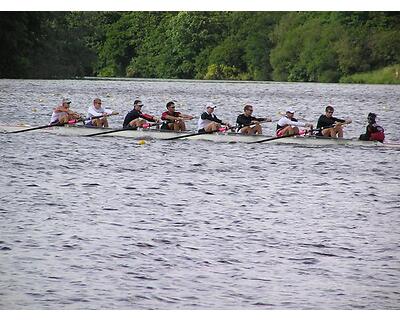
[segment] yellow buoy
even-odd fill
[[[143,145],[147,142],[144,140],[139,140],[138,143],[139,145]]]

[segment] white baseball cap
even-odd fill
[[[295,112],[296,111],[292,108],[288,108],[287,107],[286,112],[294,114]]]
[[[71,103],[71,99],[67,98],[63,98],[62,100],[62,104],[66,103],[69,104]]]
[[[206,108],[216,108],[215,104],[214,104],[210,102],[209,101],[206,105]]]

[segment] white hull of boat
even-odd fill
[[[236,133],[223,133],[205,134],[183,137],[194,132],[181,132],[161,131],[153,129],[138,130],[129,130],[116,132],[112,132],[93,137],[91,138],[118,137],[123,137],[140,140],[150,140],[148,139],[164,140],[182,136],[181,140],[204,140],[216,142],[231,143],[251,143],[275,137],[263,135],[244,135]],[[295,136],[293,137],[281,138],[263,142],[262,143],[296,144],[313,146],[340,145],[355,146],[378,147],[400,148],[400,143],[382,143],[375,141],[361,141],[357,139],[348,139],[340,138],[336,139],[314,136]],[[81,126],[65,126],[59,127],[59,126],[31,131],[28,132],[49,133],[72,136],[87,136],[92,134],[115,130],[106,128],[89,128]],[[14,126],[0,125],[0,132],[5,133],[9,133],[31,128],[28,126]]]

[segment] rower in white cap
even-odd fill
[[[68,98],[63,98],[61,102],[61,105],[53,109],[53,112],[51,117],[50,124],[64,124],[69,122],[70,121],[77,120],[81,118],[81,116],[77,113],[69,109],[71,102],[72,101]]]
[[[299,127],[309,127],[311,130],[314,126],[310,123],[306,123],[298,121],[294,116],[295,110],[292,108],[287,108],[286,113],[277,123],[276,134],[279,138],[281,136],[294,135],[298,135],[299,133]]]
[[[209,133],[219,131],[217,130],[221,128],[221,125],[230,126],[229,124],[224,122],[221,120],[213,113],[216,107],[213,103],[210,102],[206,104],[206,111],[202,113],[198,121],[198,132],[200,133],[204,133],[208,132]]]

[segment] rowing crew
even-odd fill
[[[85,123],[86,126],[91,127],[109,127],[108,123],[107,116],[113,115],[117,115],[119,113],[112,110],[103,107],[101,99],[95,98],[93,102],[93,106],[88,107],[88,119]],[[70,109],[71,100],[68,98],[63,98],[60,106],[53,109],[53,112],[51,117],[50,124],[64,124],[73,122],[77,120],[81,119],[81,115],[71,110]]]
[[[325,114],[320,116],[315,130],[311,123],[302,122],[294,117],[295,111],[293,108],[288,108],[285,114],[277,121],[276,134],[279,137],[297,135],[304,133],[300,128],[308,128],[305,132],[316,132],[316,135],[335,138],[343,138],[343,126],[352,122],[352,119],[341,119],[333,117],[334,109],[332,106],[327,106],[325,110]],[[175,104],[171,101],[167,103],[165,112],[161,116],[161,120],[154,116],[142,112],[143,104],[141,100],[135,100],[133,109],[124,117],[123,128],[135,130],[140,127],[145,128],[152,126],[147,122],[152,122],[163,130],[180,131],[186,131],[185,120],[192,120],[193,116],[184,114],[175,110]],[[273,120],[268,117],[260,118],[252,116],[253,108],[251,105],[245,105],[243,113],[238,116],[234,127],[218,118],[214,113],[216,106],[212,103],[206,103],[206,109],[199,118],[197,127],[199,133],[211,133],[220,130],[222,126],[233,129],[236,128],[236,132],[243,134],[250,135],[262,134],[261,122],[270,122]],[[104,108],[100,99],[96,98],[88,109],[88,119],[84,124],[89,127],[108,127],[107,116],[119,114],[117,112]],[[54,109],[51,120],[51,124],[62,124],[77,120],[81,118],[79,114],[69,109],[71,102],[67,97],[62,100],[62,105]],[[385,137],[383,128],[376,123],[376,114],[370,112],[367,119],[368,123],[365,134],[360,135],[360,140],[374,140],[382,142]]]

